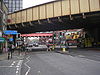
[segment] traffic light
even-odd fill
[[[63,38],[63,35],[61,31],[59,34],[60,39],[62,36]]]
[[[54,34],[53,37],[53,39],[56,39],[56,34]]]

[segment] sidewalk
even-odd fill
[[[9,59],[8,58],[8,53],[3,53],[1,54],[0,55],[0,61],[5,60]]]
[[[25,53],[26,52],[21,52],[19,53],[16,49],[12,55],[12,59],[15,60],[20,60],[24,59]]]
[[[14,51],[14,53],[12,53],[12,58],[9,59],[10,60],[22,60],[24,58],[25,54],[25,52],[20,52],[20,55],[18,51]],[[7,60],[8,60],[8,54],[9,53],[3,53],[1,54],[0,55],[0,61]]]
[[[91,50],[100,51],[100,48],[87,48],[87,50]]]
[[[85,51],[90,51],[99,52],[100,50],[100,48],[70,48],[65,50],[67,51],[63,51],[62,48],[58,47],[56,47],[55,50],[55,52],[63,54],[70,54],[72,52],[78,52],[82,51],[80,52]]]

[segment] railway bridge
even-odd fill
[[[69,29],[84,28],[87,32],[91,34],[91,36],[96,37],[94,38],[98,41],[100,41],[100,34],[99,36],[100,30],[100,0],[57,0],[59,1],[55,1],[39,5],[28,8],[8,14],[8,22],[9,22],[7,26],[8,29],[13,30],[18,30],[19,32],[24,34],[25,33],[30,33],[44,31],[53,31],[58,30]]]

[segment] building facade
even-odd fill
[[[11,13],[15,11],[21,10],[23,7],[23,0],[3,0],[6,5],[8,8],[8,12]]]
[[[7,48],[7,44],[6,46],[7,42],[3,36],[4,36],[3,31],[4,31],[8,28],[6,28],[7,23],[7,19],[8,9],[4,3],[3,0],[0,0],[0,53],[4,51],[5,49],[4,48],[8,49]]]
[[[5,4],[4,4],[2,0],[0,2],[0,29],[1,31],[6,30],[7,20],[8,9]]]

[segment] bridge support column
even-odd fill
[[[94,32],[94,36],[96,44],[96,46],[100,46],[100,28],[95,28]]]
[[[100,28],[90,28],[92,29],[87,29],[86,33],[87,31],[87,33],[85,38],[88,39],[90,39],[91,43],[92,43],[92,47],[99,47],[100,43],[100,34],[99,36],[100,32]],[[87,40],[87,41],[88,41],[89,40]]]

